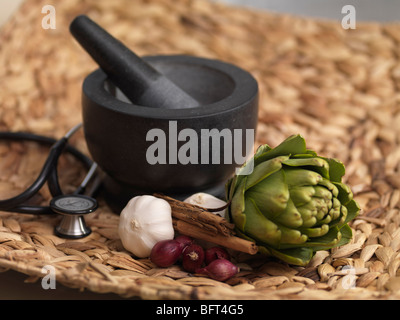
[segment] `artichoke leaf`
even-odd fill
[[[280,250],[276,250],[272,248],[269,249],[269,251],[272,255],[285,262],[289,264],[291,264],[299,266],[306,266],[309,262],[313,256],[314,254],[313,250],[310,248],[303,247],[299,247],[299,248]]]
[[[338,230],[338,237],[337,235],[338,240],[333,245],[329,246],[317,246],[313,247],[314,251],[330,249],[342,246],[349,243],[352,238],[352,231],[349,225],[344,225],[340,228],[336,227],[330,229],[332,230],[333,229]]]
[[[342,177],[345,175],[345,168],[344,164],[340,161],[334,158],[323,158],[328,162],[329,166],[329,176],[331,181],[336,182],[341,182]]]
[[[236,234],[242,238],[250,241],[256,243],[256,240],[243,233],[241,230],[237,229],[235,229]]]
[[[258,245],[258,252],[264,255],[269,256],[273,256],[269,248],[265,246],[262,246]]]
[[[318,173],[323,177],[327,179],[329,179],[329,166],[328,162],[324,159],[319,157],[313,157],[309,158],[293,158],[283,161],[283,164],[288,166],[295,167],[306,167],[303,169],[306,169],[314,171]]]
[[[247,178],[249,176],[246,174],[242,174],[243,172],[247,172],[246,165],[247,165],[247,161],[239,170],[235,175],[234,177],[233,177],[227,182],[226,187],[226,193],[227,199],[232,199],[236,190],[241,183],[243,179]]]
[[[240,184],[236,189],[232,198],[231,204],[229,207],[228,214],[230,218],[230,220],[234,223],[236,227],[243,231],[246,221],[246,217],[244,213],[245,206],[244,193],[244,189],[246,181],[245,177],[244,179],[242,179]]]
[[[299,212],[291,199],[288,199],[286,208],[285,209],[281,214],[275,217],[274,221],[280,224],[289,228],[298,228],[302,226],[303,224],[303,220],[301,215]]]
[[[319,174],[313,171],[299,168],[291,168],[289,167],[284,169],[285,174],[286,178],[286,182],[289,187],[300,186],[313,186],[318,184],[323,181],[323,177]]]
[[[225,185],[225,195],[228,200],[233,198],[234,192],[236,188],[234,187],[236,184],[238,177],[236,174],[233,178],[229,179],[227,183]],[[228,209],[229,211],[229,206]]]
[[[347,215],[346,219],[344,223],[346,224],[352,220],[357,217],[361,209],[360,208],[358,204],[355,200],[351,200],[350,202],[345,205],[345,206],[347,209]]]
[[[278,246],[281,240],[281,231],[276,224],[264,216],[257,207],[253,199],[247,197],[245,203],[246,206],[244,214],[246,215],[245,224],[243,232],[248,235],[252,238],[272,246]]]
[[[263,145],[260,145],[257,149],[254,155],[254,159],[256,163],[254,164],[256,164],[259,157],[265,153],[273,149],[268,145],[266,144]]]
[[[340,229],[341,237],[340,241],[336,244],[336,247],[342,246],[349,243],[351,240],[353,236],[351,227],[350,226],[346,224],[347,225],[343,225]]]
[[[303,154],[307,152],[306,145],[304,138],[300,135],[292,135],[282,142],[280,145],[261,154],[255,159],[255,166],[262,162],[279,156],[286,155]]]
[[[331,227],[336,226],[341,227],[345,223],[347,216],[348,212],[347,208],[343,205],[340,205],[339,209],[334,211],[336,215],[336,211],[340,212],[339,213],[339,217],[331,222],[330,225]]]
[[[327,203],[324,199],[316,197],[313,197],[312,201],[311,202],[315,208],[316,210],[316,217],[318,221],[322,220],[328,213],[330,209],[332,204],[331,202]]]
[[[322,236],[328,233],[330,228],[328,224],[324,224],[318,227],[306,228],[301,228],[298,230],[302,231],[300,232],[306,235],[310,238],[313,238]]]
[[[332,192],[326,188],[322,186],[314,186],[314,188],[315,192],[314,197],[317,197],[325,200],[327,204],[328,203],[331,203],[333,196]]]
[[[341,239],[342,235],[339,228],[337,227],[331,227],[328,232],[324,235],[319,237],[311,238],[305,243],[302,245],[304,246],[313,248],[314,251],[328,249],[337,246],[337,245]]]
[[[331,210],[330,208],[329,215],[330,215],[333,222],[330,224],[333,225],[339,221],[343,212],[341,211],[342,205],[338,199],[337,198],[333,198],[332,203],[333,204]]]
[[[346,204],[350,202],[353,198],[353,194],[349,186],[343,183],[339,182],[331,182],[335,185],[339,192],[337,197],[340,201],[342,204]]]
[[[257,206],[260,211],[269,219],[273,220],[286,209],[288,201],[290,197],[288,187],[285,181],[285,178],[282,170],[279,170],[268,177],[253,187],[246,191],[245,196],[253,199]]]
[[[339,193],[339,191],[338,189],[330,180],[322,178],[324,179],[320,180],[318,184],[326,188],[331,192],[334,197],[337,197]]]
[[[289,158],[294,159],[299,159],[308,158],[312,158],[316,156],[317,155],[309,153],[306,153],[302,154],[295,154],[291,155],[291,157]]]
[[[297,209],[301,215],[303,222],[302,226],[305,227],[310,227],[314,226],[317,222],[317,217],[316,219],[317,211],[315,207],[311,202],[308,203],[302,206],[297,207]]]
[[[273,159],[267,160],[255,167],[251,175],[248,176],[246,184],[246,190],[247,190],[258,183],[265,179],[272,174],[276,172],[282,168],[282,162],[288,159],[288,156],[280,156],[282,157],[277,157]]]
[[[290,198],[291,198],[293,202],[297,207],[302,206],[308,203],[312,200],[312,198],[316,193],[316,189],[312,186],[297,186],[289,188]]]
[[[329,224],[331,227],[336,225],[339,221],[342,206],[341,205],[339,201],[335,198],[334,198],[331,204],[332,205],[328,207],[328,211],[326,215],[323,217],[319,219],[317,224],[315,226],[319,226],[323,224]],[[335,221],[332,220],[337,220]]]
[[[308,149],[307,148],[306,153],[307,155],[316,156],[318,156],[316,152],[312,150]]]
[[[296,245],[296,247],[301,244],[305,243],[308,239],[307,235],[302,233],[300,229],[293,229],[285,227],[286,226],[279,225],[279,228],[281,232],[281,239],[280,244],[278,248],[286,247],[287,249],[288,245]]]

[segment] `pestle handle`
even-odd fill
[[[121,42],[115,38],[88,17],[84,15],[79,15],[70,23],[70,32],[78,42],[97,63],[110,79],[133,103],[144,106],[173,109],[182,108],[192,108],[200,105],[197,101],[165,76],[159,72],[129,49]]]

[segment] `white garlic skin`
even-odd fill
[[[200,192],[192,195],[185,199],[184,202],[188,203],[202,207],[206,209],[215,209],[223,207],[228,203],[210,194]],[[212,212],[212,213],[220,215],[221,217],[225,218],[225,213],[226,209],[216,212]]]
[[[118,231],[123,247],[132,253],[137,257],[144,258],[149,256],[154,245],[161,240],[169,240],[174,238],[174,231],[171,212],[171,207],[167,201],[150,195],[143,195],[132,198],[121,212]]]

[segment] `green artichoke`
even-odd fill
[[[324,250],[343,245],[349,242],[352,237],[352,232],[347,223],[357,216],[360,209],[353,197],[351,189],[341,181],[345,171],[344,165],[336,159],[320,157],[313,151],[307,149],[304,138],[298,134],[290,137],[274,149],[266,145],[260,146],[251,160],[244,164],[233,178],[229,180],[226,186],[227,199],[230,203],[227,211],[229,220],[234,223],[238,236],[256,242],[259,248],[259,252],[274,256],[290,264],[304,266],[310,261],[317,250]],[[252,172],[246,175],[241,173],[248,171],[250,165],[254,165]]]

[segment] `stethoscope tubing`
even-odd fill
[[[6,140],[29,141],[51,146],[48,156],[43,166],[41,171],[36,179],[25,191],[18,195],[8,199],[0,200],[0,210],[5,211],[9,211],[21,213],[38,214],[54,214],[50,207],[40,206],[29,206],[23,204],[37,193],[47,181],[50,192],[53,197],[63,194],[58,180],[57,167],[57,163],[60,156],[64,151],[70,153],[85,165],[90,170],[84,180],[74,193],[79,194],[85,190],[87,184],[94,174],[97,168],[97,164],[92,161],[91,159],[75,148],[68,144],[68,139],[81,127],[81,123],[69,131],[65,136],[58,140],[48,137],[25,132],[0,132],[0,139]]]

